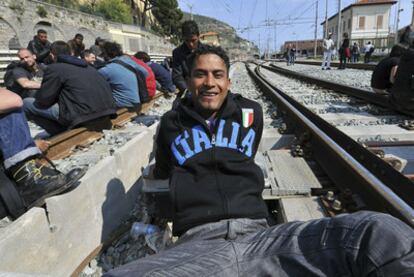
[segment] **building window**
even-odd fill
[[[383,15],[378,15],[377,18],[377,29],[382,29],[383,25]]]
[[[348,29],[351,29],[351,19],[348,19]]]
[[[365,29],[365,16],[360,16],[359,19],[359,25],[358,23],[359,29]]]
[[[344,21],[343,24],[343,32],[345,32],[346,26],[346,21]]]

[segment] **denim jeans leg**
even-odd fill
[[[0,149],[2,153],[4,161],[4,165],[6,169],[32,156],[40,154],[40,150],[35,145],[31,136],[25,115],[22,109],[19,109],[9,113],[0,115]]]
[[[26,98],[23,100],[24,104],[24,110],[28,118],[47,131],[50,135],[54,135],[62,132],[68,128],[62,125],[58,122],[59,114],[59,107],[57,103],[49,108],[45,109],[38,108],[34,105],[35,99],[33,98]]]
[[[274,226],[246,238],[236,244],[238,255],[240,276],[256,275],[261,276],[392,276],[397,272],[403,276],[414,276],[414,231],[404,223],[388,215],[364,211],[350,215],[346,215],[305,222],[296,222]]]

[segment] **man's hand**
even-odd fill
[[[155,180],[156,179],[154,175],[155,164],[153,164],[149,165],[146,169],[145,168],[143,174],[143,178],[151,180]]]

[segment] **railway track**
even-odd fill
[[[87,127],[82,127],[66,131],[61,134],[55,136],[50,139],[50,145],[46,155],[49,159],[54,160],[61,159],[69,156],[76,147],[83,147],[101,138],[103,135],[102,131],[103,127],[98,121],[95,124]],[[158,99],[164,95],[162,92],[157,92],[150,102],[141,105],[137,111],[124,108],[117,111],[117,117],[111,120],[112,128],[118,128],[124,125],[141,114],[149,111],[156,101]]]
[[[355,63],[354,63],[347,63],[347,68],[358,69],[364,70],[368,70],[373,71],[375,68],[376,64]],[[298,64],[311,65],[318,66],[320,67],[322,62],[320,61],[316,61],[300,60],[296,60],[295,63]],[[337,62],[331,62],[331,66],[336,68],[339,67],[339,63]]]
[[[412,181],[395,169],[388,163],[376,155],[375,151],[359,143],[312,111],[283,91],[270,81],[270,76],[265,76],[262,71],[270,68],[262,66],[254,69],[248,66],[249,73],[272,102],[278,106],[278,115],[282,117],[286,125],[285,132],[295,134],[301,148],[315,159],[329,177],[341,191],[356,196],[363,204],[356,204],[370,209],[389,213],[403,220],[414,227],[414,203],[412,196],[414,192]],[[380,147],[385,146],[378,141],[374,147]],[[382,103],[380,99],[375,98],[377,102]],[[370,145],[374,146],[372,140]],[[413,146],[408,141],[408,145]],[[398,142],[396,146],[402,143]]]
[[[285,200],[289,208],[292,199],[305,199],[320,202],[326,209],[326,214],[331,215],[338,213],[332,206],[326,196],[333,192],[336,199],[341,199],[342,207],[339,212],[369,209],[391,213],[414,227],[414,202],[409,196],[414,192],[412,182],[382,159],[377,156],[385,146],[392,148],[397,147],[396,141],[364,141],[364,146],[338,131],[336,127],[320,118],[312,112],[304,108],[291,97],[274,87],[263,75],[264,68],[256,70],[247,67],[252,77],[270,101],[264,99],[253,85],[247,85],[247,76],[232,80],[236,92],[242,88],[255,93],[245,96],[257,100],[263,106],[265,113],[265,132],[259,152],[259,164],[263,165],[267,184],[263,195],[273,209],[279,209]],[[155,123],[112,155],[90,169],[91,173],[82,180],[83,184],[70,193],[46,200],[46,217],[43,209],[33,209],[10,228],[0,241],[1,246],[7,245],[12,250],[0,260],[0,268],[17,268],[13,261],[23,256],[29,256],[33,259],[25,262],[18,268],[30,268],[39,273],[51,272],[55,275],[64,276],[78,276],[85,266],[101,254],[105,257],[109,256],[109,247],[128,249],[129,242],[122,242],[128,235],[129,223],[125,221],[125,212],[132,209],[129,199],[138,193],[135,183],[141,176],[141,170],[146,167],[151,159],[152,143],[157,125]],[[275,193],[274,174],[275,168],[269,169],[269,161],[281,154],[287,154],[283,157],[301,161],[300,165],[309,165],[315,172],[319,170],[324,172],[316,174],[322,185],[320,188],[312,188],[312,198],[306,190],[287,195],[281,186],[276,188],[280,194]],[[67,134],[68,140],[60,139],[68,147],[58,146],[59,140],[53,147],[72,150],[75,145],[82,145],[84,139],[70,140]],[[26,242],[23,248],[13,247],[12,242],[3,243],[11,234],[16,240],[24,238]],[[157,186],[153,193],[162,192],[164,197],[169,188],[166,182],[167,187]],[[279,146],[279,151],[275,151],[275,137],[278,137],[277,145],[287,137],[288,141]],[[397,143],[411,148],[413,142],[406,140]],[[302,154],[308,158],[292,158],[289,153]],[[89,134],[90,130],[79,130],[79,134]],[[277,127],[284,131],[284,135],[278,134]],[[283,121],[274,117],[275,113],[282,117]],[[89,226],[87,232],[81,232],[85,226]],[[402,120],[399,115],[394,115],[397,121]],[[44,219],[42,223],[37,223],[40,217]],[[126,121],[130,117],[126,113],[124,117]],[[104,230],[111,230],[110,235]],[[37,268],[32,263],[40,264]],[[305,183],[311,182],[305,178]],[[38,237],[32,234],[40,233]],[[91,133],[92,140],[95,133]],[[299,212],[305,214],[305,210]]]

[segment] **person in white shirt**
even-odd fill
[[[371,44],[371,41],[367,41],[369,42],[364,46],[365,57],[364,55],[364,61],[365,63],[369,63],[370,62],[370,58],[372,54],[373,53],[375,48],[373,44]]]
[[[327,38],[323,40],[323,48],[324,52],[323,53],[322,70],[331,70],[330,65],[332,57],[332,51],[334,48],[334,43],[332,39],[332,33],[329,33]]]

